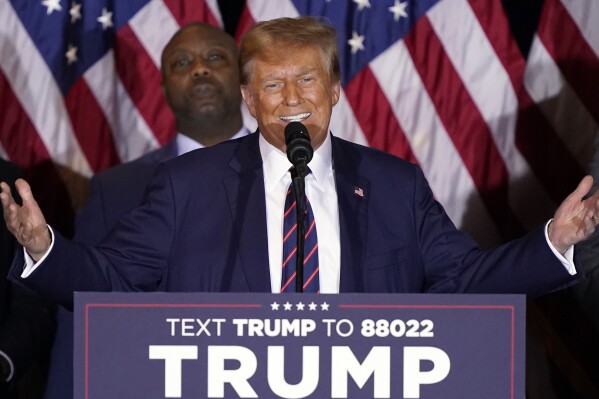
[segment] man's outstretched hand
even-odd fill
[[[585,176],[574,191],[563,201],[555,213],[554,218],[549,226],[548,231],[549,240],[560,253],[564,254],[569,247],[578,243],[586,239],[595,231],[596,227],[599,223],[599,189],[587,198],[582,199],[588,194],[592,187],[594,179],[590,176]]]
[[[51,244],[51,236],[44,216],[33,196],[29,185],[24,179],[18,179],[15,183],[18,192],[24,204],[20,207],[15,201],[11,193],[10,187],[4,182],[0,183],[1,190],[0,195],[6,226],[33,259],[37,261],[47,252]]]

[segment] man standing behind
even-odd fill
[[[90,198],[76,220],[75,240],[95,246],[123,215],[140,204],[146,187],[160,163],[195,149],[214,145],[229,139],[245,136],[248,132],[243,126],[237,62],[237,46],[233,39],[223,31],[203,23],[193,23],[182,28],[174,35],[164,49],[161,58],[162,88],[168,104],[175,116],[177,132],[176,137],[164,147],[147,154],[139,159],[110,169],[95,176],[90,183]],[[64,308],[59,308],[57,337],[53,349],[51,367],[45,399],[73,398],[73,314]]]
[[[76,224],[76,239],[89,244],[95,244],[109,231],[117,220],[140,203],[147,185],[160,163],[195,149],[212,146],[226,140],[244,136],[249,132],[243,127],[237,58],[238,51],[236,42],[226,33],[205,23],[194,23],[184,27],[174,35],[164,48],[161,58],[162,88],[168,104],[175,116],[177,135],[171,142],[135,161],[114,167],[94,177],[90,184],[90,197],[86,206],[78,217]]]

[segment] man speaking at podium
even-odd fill
[[[325,293],[347,292],[444,293],[524,293],[535,296],[571,283],[580,277],[573,258],[573,245],[590,236],[599,221],[599,193],[586,198],[593,180],[586,176],[575,191],[565,199],[550,222],[521,238],[494,249],[480,250],[469,236],[457,230],[432,193],[419,167],[388,154],[341,140],[329,132],[330,115],[340,96],[340,74],[334,29],[310,17],[286,18],[257,23],[242,40],[240,59],[243,99],[257,121],[259,133],[186,154],[163,164],[151,184],[142,205],[127,215],[97,247],[89,247],[70,242],[48,226],[26,182],[18,181],[18,190],[25,203],[20,207],[13,201],[7,186],[3,183],[1,196],[7,226],[25,248],[15,260],[10,278],[22,281],[45,296],[69,306],[73,291],[174,291],[275,292],[300,290]],[[295,212],[294,197],[286,204],[293,173],[298,193],[304,185],[306,198],[299,194],[301,212]],[[296,285],[297,242],[303,249],[303,279]],[[299,139],[300,156],[294,168],[285,153]],[[304,125],[285,139],[284,131],[295,121]],[[292,221],[297,214],[305,219],[305,226]]]

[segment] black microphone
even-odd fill
[[[304,200],[305,194],[304,179],[307,173],[307,165],[311,160],[313,156],[313,150],[307,129],[302,123],[294,121],[289,123],[285,128],[286,153],[289,160],[294,166],[291,173],[295,189],[297,224],[297,235],[296,243],[297,247],[296,258],[296,292],[303,292],[303,275],[305,228],[304,220],[305,214],[305,207]]]
[[[286,146],[287,147],[286,151],[288,159],[295,167],[299,175],[302,179],[305,178],[307,171],[307,165],[311,160],[313,156],[313,150],[307,128],[301,122],[293,121],[286,126],[284,131]]]

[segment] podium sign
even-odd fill
[[[513,295],[324,294],[127,293],[75,293],[75,397],[87,399],[125,398],[129,399],[196,398],[364,398],[524,399],[524,381],[525,297]]]

